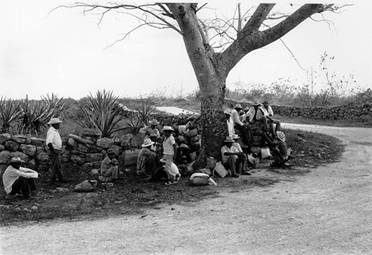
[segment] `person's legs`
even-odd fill
[[[235,177],[237,176],[236,167],[237,164],[236,163],[237,160],[236,159],[234,156],[230,156],[225,164],[226,164],[227,167],[230,171],[231,169],[231,174],[234,178]]]
[[[14,195],[21,192],[24,198],[29,198],[30,196],[31,191],[35,190],[36,189],[33,181],[33,179],[30,179],[22,177],[18,177],[18,179],[13,183],[12,188],[10,195]],[[32,182],[33,184],[31,184]]]
[[[58,181],[62,181],[64,180],[61,172],[61,168],[60,153],[56,151],[55,152],[55,153],[50,152],[49,155],[50,164],[51,180],[53,182],[55,182],[57,177],[60,180]]]

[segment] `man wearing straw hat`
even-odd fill
[[[222,162],[226,169],[230,171],[232,177],[239,177],[239,172],[240,174],[243,166],[243,162],[241,157],[239,156],[243,154],[238,150],[236,146],[233,146],[234,142],[232,138],[228,136],[224,141],[224,146],[221,147],[221,150]]]
[[[20,166],[25,162],[19,157],[12,157],[9,164],[4,173],[2,178],[4,189],[6,193],[8,198],[17,194],[20,193],[22,194],[24,198],[29,198],[30,194],[34,193],[36,189],[34,181],[34,178],[38,178],[38,174],[36,171],[26,168]]]
[[[60,182],[65,182],[61,170],[61,163],[60,156],[62,149],[62,140],[60,135],[59,132],[60,124],[63,122],[58,118],[51,118],[51,119],[48,123],[50,126],[47,133],[46,140],[46,144],[48,148],[50,165],[51,179],[50,178],[51,183],[57,182],[56,181],[57,177],[59,181]]]
[[[155,173],[156,167],[157,169],[156,158],[156,154],[154,146],[155,142],[153,142],[150,138],[146,138],[138,155],[137,162],[137,172],[136,172],[138,176],[142,176],[145,180],[150,180]]]

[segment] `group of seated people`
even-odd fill
[[[273,160],[272,166],[283,166],[291,156],[287,148],[285,135],[281,130],[279,121],[273,119],[274,112],[266,100],[263,104],[256,104],[243,110],[242,106],[238,104],[224,112],[226,119],[228,134],[221,149],[221,161],[231,177],[237,177],[241,174],[250,174],[249,170],[254,168],[260,158],[264,158],[263,154],[266,147]],[[200,130],[197,124],[198,118],[191,116],[186,125],[163,126],[161,133],[158,127],[160,123],[156,120],[152,120],[139,131],[143,136],[143,142],[137,159],[136,174],[146,181],[165,180],[167,185],[176,183],[180,180],[181,176],[190,174],[189,166],[197,159],[201,146]],[[21,166],[23,162],[21,158],[12,158],[8,167],[3,174],[3,182],[6,193],[10,195],[21,193],[26,197],[30,196],[35,189],[34,178],[38,178],[39,174],[35,171]],[[105,158],[101,163],[101,167],[97,173],[98,180],[102,182],[112,182],[119,178],[119,162],[114,151],[109,149]]]
[[[226,123],[228,127],[229,137],[233,137],[238,133],[241,138],[240,142],[243,146],[245,153],[252,158],[261,158],[263,156],[259,154],[268,150],[268,154],[274,159],[272,166],[285,166],[285,164],[290,158],[290,150],[287,149],[286,138],[284,133],[281,129],[280,122],[274,119],[273,118],[274,113],[267,100],[262,103],[255,103],[250,107],[244,109],[240,104],[236,104],[232,109],[225,110]]]

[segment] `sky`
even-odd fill
[[[26,94],[31,98],[37,98],[48,93],[54,93],[62,97],[80,98],[101,89],[111,90],[120,97],[132,97],[147,96],[151,94],[178,96],[197,90],[198,85],[180,35],[171,30],[160,30],[149,28],[139,29],[124,40],[110,47],[107,47],[136,25],[138,21],[119,13],[107,15],[98,27],[97,23],[100,16],[92,14],[83,15],[80,9],[59,9],[50,13],[53,8],[62,4],[69,4],[74,1],[56,0],[23,0],[17,1],[3,0],[0,12],[0,97],[24,98]],[[324,22],[306,21],[282,38],[306,70],[319,70],[320,55],[325,51],[336,58],[330,65],[329,70],[339,76],[353,74],[359,86],[364,89],[372,87],[372,30],[368,27],[372,22],[370,13],[372,1],[359,1],[339,14],[328,13],[324,15],[335,25],[330,27]],[[248,89],[251,83],[269,84],[281,78],[290,78],[294,84],[300,85],[308,81],[308,73],[300,68],[286,49],[277,41],[244,57],[230,73],[227,79],[228,88],[234,89],[236,83],[243,84],[243,89]],[[235,11],[236,1],[212,1],[199,14],[206,16],[215,14],[230,17]],[[282,2],[276,5],[273,11],[288,10],[288,2]],[[242,2],[242,9],[246,10],[253,5]],[[321,89],[322,84],[318,84],[316,89]],[[293,8],[299,6],[297,1]]]

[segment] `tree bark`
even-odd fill
[[[219,58],[208,43],[202,30],[197,17],[194,4],[174,4],[166,4],[175,17],[181,29],[187,53],[191,62],[199,84],[201,100],[201,114],[202,142],[201,155],[198,161],[200,166],[204,166],[206,157],[209,156],[216,158],[220,158],[220,148],[227,134],[227,130],[225,118],[223,110],[225,91],[226,74]]]

